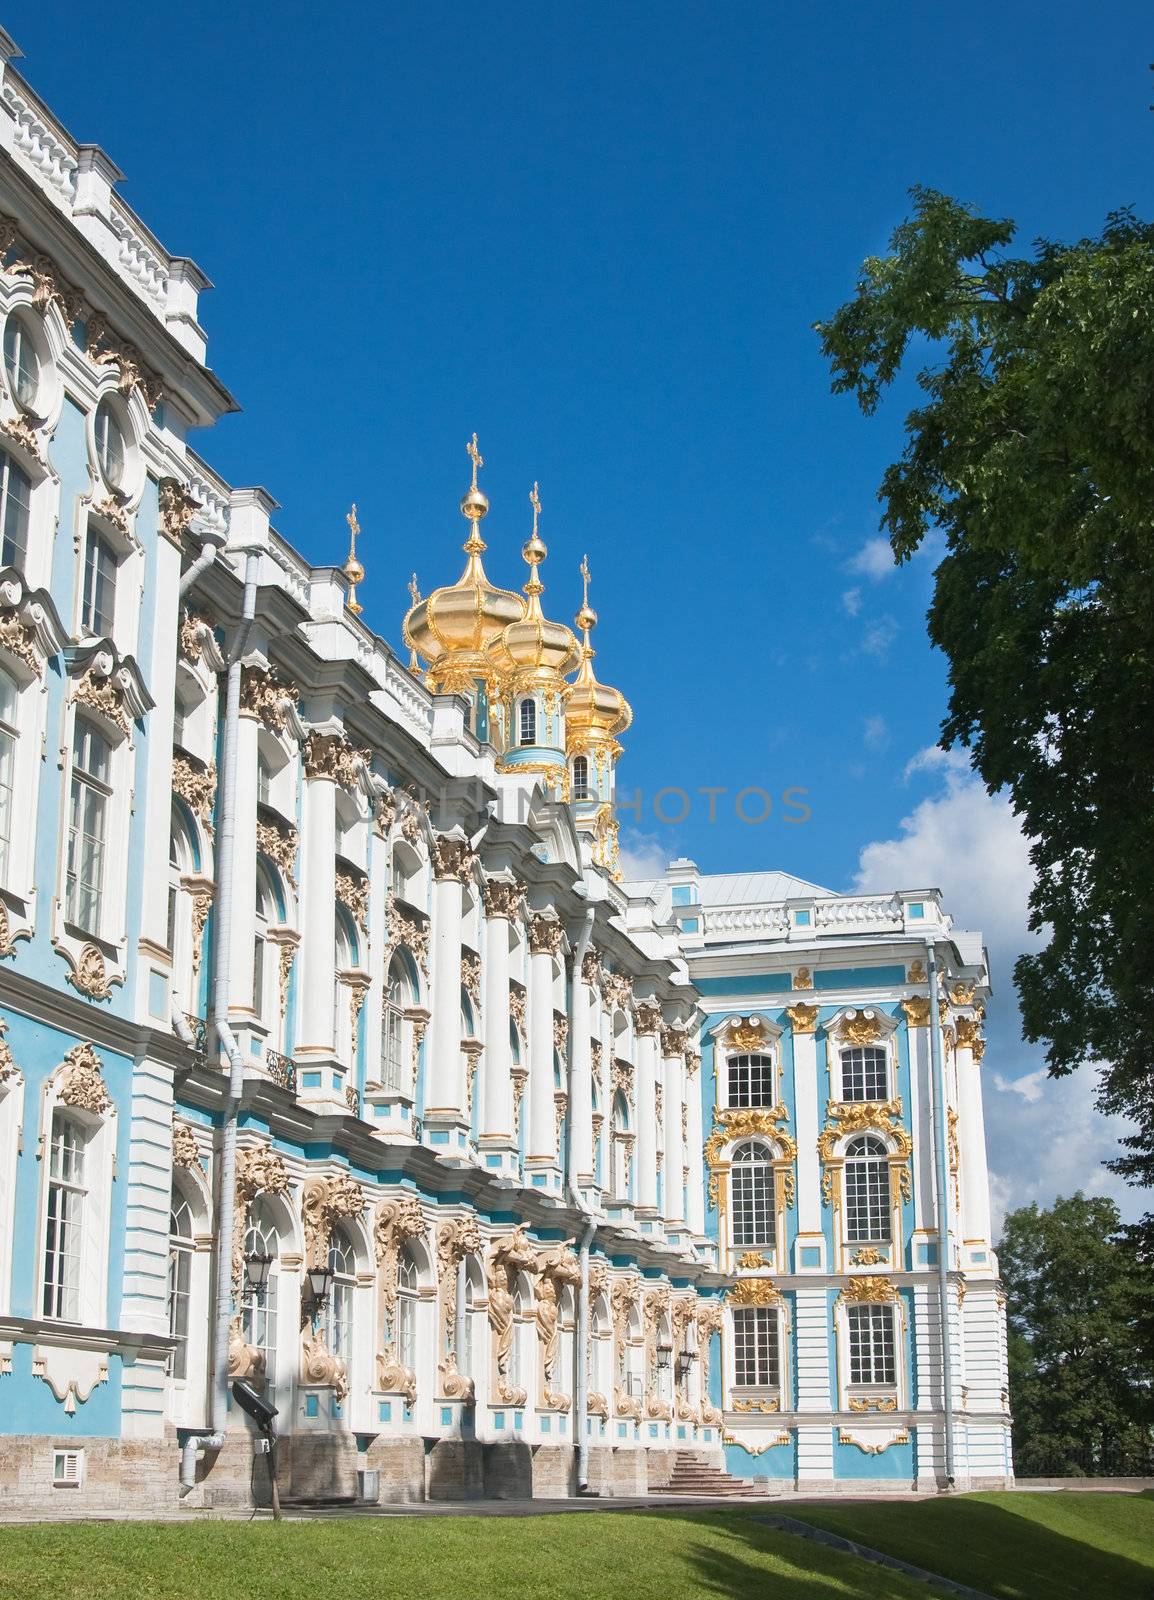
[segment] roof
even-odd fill
[[[700,879],[700,899],[704,906],[716,906],[747,903],[779,902],[797,898],[821,897],[832,898],[833,892],[782,871],[771,870],[745,873],[702,875]]]

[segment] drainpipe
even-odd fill
[[[589,1290],[590,1249],[597,1227],[596,1217],[586,1211],[577,1186],[573,1169],[573,1126],[571,1115],[568,1120],[568,1136],[566,1154],[566,1189],[570,1202],[586,1219],[579,1246],[580,1278],[577,1312],[577,1364],[575,1392],[578,1450],[577,1485],[579,1494],[588,1493],[588,1354],[590,1337]],[[582,964],[591,942],[596,910],[590,906],[587,910],[576,948],[571,960],[570,982],[572,986],[581,981]],[[573,1072],[576,1043],[571,1025],[568,1040],[569,1106],[573,1104]]]
[[[935,1180],[937,1208],[939,1313],[941,1326],[944,1445],[944,1468],[947,1488],[953,1488],[955,1479],[955,1437],[952,1388],[953,1381],[949,1305],[949,1241],[948,1212],[949,1194],[948,1139],[945,1078],[939,1005],[938,972],[933,944],[927,946],[927,964],[930,994],[930,1039],[934,1113]]]
[[[219,1044],[226,1054],[229,1068],[228,1094],[222,1127],[215,1250],[215,1290],[210,1399],[210,1435],[199,1442],[218,1449],[224,1442],[227,1410],[229,1333],[232,1310],[232,1238],[234,1222],[237,1124],[243,1089],[244,1061],[229,1022],[229,986],[232,922],[232,881],[235,834],[237,752],[242,662],[255,616],[260,553],[251,549],[247,554],[241,619],[229,658],[222,748],[216,879],[215,931],[212,978],[212,1021]]]
[[[225,542],[225,535],[214,530],[205,529],[201,534],[201,549],[194,561],[180,579],[179,586],[179,597],[183,599],[199,577],[215,560],[219,550]]]

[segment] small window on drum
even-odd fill
[[[41,362],[34,338],[26,321],[20,314],[11,314],[5,324],[3,346],[5,373],[11,395],[21,408],[34,414],[41,385]]]
[[[572,786],[573,800],[584,801],[594,798],[590,785],[588,758],[584,755],[579,755],[574,758],[572,770]]]
[[[519,743],[524,746],[536,744],[536,706],[533,700],[528,698],[521,701],[519,709]]]
[[[95,419],[95,432],[97,460],[101,475],[106,485],[114,491],[122,490],[126,467],[126,443],[124,433],[111,405],[106,399],[98,406]]]

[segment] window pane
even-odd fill
[[[890,1238],[890,1216],[888,1163],[883,1155],[849,1156],[845,1164],[845,1191],[847,1239],[852,1242],[888,1242]]]
[[[0,451],[0,550],[0,566],[23,566],[26,557],[31,499],[31,482],[27,476],[6,453]]]
[[[850,1355],[850,1383],[865,1385],[884,1384],[893,1386],[896,1382],[896,1355],[893,1308],[887,1305],[849,1306],[847,1315]]]
[[[886,1051],[878,1048],[845,1049],[841,1052],[842,1098],[846,1101],[885,1101],[888,1097],[888,1086],[886,1066]]]
[[[34,405],[39,387],[40,362],[33,341],[18,315],[8,317],[4,332],[4,355],[6,375],[13,395],[19,405],[30,408]]]
[[[777,1311],[767,1307],[744,1307],[734,1311],[735,1382],[738,1386],[757,1387],[778,1387],[780,1379]]]
[[[773,1174],[766,1146],[746,1144],[735,1153],[731,1174],[733,1229],[733,1244],[740,1247],[755,1246],[774,1243],[773,1191]]]
[[[112,549],[100,535],[90,530],[87,537],[82,612],[82,625],[92,634],[103,637],[111,634],[113,627],[117,562]]]
[[[765,1055],[743,1055],[730,1058],[728,1065],[728,1104],[732,1107],[760,1107],[773,1105],[775,1096],[774,1067],[772,1057]]]

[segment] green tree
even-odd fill
[[[1034,1204],[1007,1214],[998,1253],[1006,1292],[1015,1465],[1019,1476],[1058,1474],[1064,1464],[1105,1471],[1148,1470],[1154,1412],[1151,1401],[1152,1367],[1137,1324],[1151,1309],[1152,1287],[1121,1227],[1118,1208],[1109,1198],[1087,1198],[1079,1192],[1043,1211]]]
[[[927,362],[917,374],[921,400],[906,416],[906,447],[881,482],[882,522],[899,563],[909,558],[933,528],[946,539],[928,619],[931,639],[948,657],[951,694],[941,744],[965,745],[991,793],[1006,788],[1030,842],[1035,881],[1030,901],[1030,927],[1050,934],[1046,948],[1018,959],[1015,970],[1026,1039],[1046,1041],[1049,1072],[1061,1076],[1086,1061],[1101,1065],[1099,1105],[1137,1122],[1114,1166],[1136,1183],[1154,1183],[1154,946],[1147,929],[1154,870],[1154,229],[1126,211],[1111,216],[1100,236],[1068,245],[1040,241],[1026,258],[1009,254],[1014,224],[986,218],[941,193],[913,190],[914,215],[894,232],[889,256],[865,260],[854,297],[818,328],[837,392],[851,392],[869,415],[915,350]],[[1154,1218],[1147,1218],[1147,1245],[1154,1248]]]

